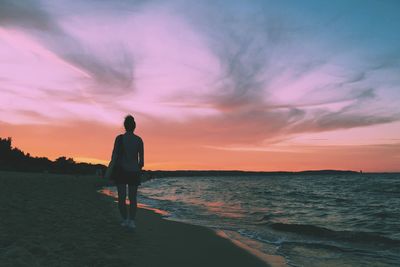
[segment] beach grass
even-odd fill
[[[0,172],[0,258],[1,266],[120,266],[207,266],[267,266],[264,262],[225,239],[218,236],[211,230],[203,227],[165,220],[159,215],[147,210],[139,209],[137,217],[137,230],[131,231],[120,226],[116,203],[113,199],[97,192],[107,183],[100,178],[93,176],[81,176],[34,173]]]

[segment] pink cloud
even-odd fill
[[[346,39],[341,35],[318,39],[325,34],[318,29],[313,32],[306,17],[302,18],[249,4],[246,9],[218,4],[210,6],[200,3],[191,6],[179,1],[136,4],[122,1],[114,4],[104,2],[93,3],[93,7],[83,2],[68,3],[61,1],[50,5],[49,0],[42,5],[33,1],[25,6],[18,5],[10,1],[2,4],[0,12],[0,121],[18,125],[65,126],[79,121],[81,125],[90,121],[109,127],[117,127],[125,114],[133,113],[142,124],[144,134],[153,136],[155,145],[170,140],[175,145],[193,146],[193,141],[203,153],[211,153],[210,146],[221,150],[258,150],[267,151],[269,147],[293,139],[329,133],[343,137],[346,130],[357,129],[368,136],[382,125],[396,125],[400,118],[398,106],[398,61],[380,56],[361,46],[358,51],[348,43],[348,49],[339,49]],[[388,129],[379,134],[380,138],[392,137]],[[79,155],[84,158],[96,158],[96,155]],[[156,158],[156,162],[163,162],[162,158]],[[349,142],[357,141],[348,136]]]

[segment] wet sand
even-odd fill
[[[137,216],[137,230],[131,231],[119,225],[119,217],[116,204],[113,199],[97,192],[105,184],[103,180],[96,177],[64,175],[20,173],[12,172],[0,172],[0,258],[1,266],[141,266],[244,266],[267,266],[264,262],[222,237],[216,235],[211,229],[162,219],[160,215],[144,209],[139,209]]]

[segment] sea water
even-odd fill
[[[162,178],[151,180],[143,184],[139,191],[139,201],[149,206],[166,211],[169,219],[200,225],[224,231],[234,238],[263,253],[282,256],[289,266],[400,266],[400,174],[341,174],[339,175],[300,175],[213,177],[196,177]]]

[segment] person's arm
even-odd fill
[[[144,166],[144,145],[142,139],[140,139],[139,144],[139,167],[141,170]]]
[[[111,159],[113,161],[115,161],[117,158],[118,150],[117,152],[118,148],[117,149],[119,137],[118,135],[115,140],[113,149]]]

